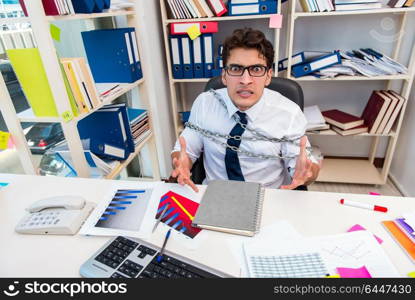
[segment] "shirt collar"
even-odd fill
[[[245,114],[246,112],[249,121],[252,122],[261,114],[261,111],[265,103],[265,88],[262,95],[262,96],[256,104],[244,112]],[[225,89],[225,98],[224,96],[225,103],[227,107],[227,110],[229,118],[233,118],[231,117],[239,110],[234,104],[231,100],[227,92],[226,87]]]

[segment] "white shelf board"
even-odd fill
[[[321,182],[355,183],[360,184],[384,184],[381,174],[376,167],[367,160],[359,159],[333,158],[325,158],[322,163],[322,167],[320,171],[319,175],[316,181]]]
[[[136,87],[140,85],[144,82],[143,78],[131,84],[120,84],[123,88],[123,89],[111,96],[105,99],[100,106],[94,108],[86,114],[83,114],[73,118],[72,122],[73,121],[77,122],[100,108],[105,105],[112,103],[113,100],[126,93]],[[42,122],[53,123],[60,122],[63,120],[59,117],[38,117],[34,115],[33,110],[30,108],[26,110],[17,114],[18,118],[19,118],[20,122]]]
[[[397,134],[393,131],[392,130],[389,134],[383,135],[385,134],[375,134],[363,133],[352,135],[343,136],[339,134],[333,130],[326,130],[318,132],[316,131],[308,131],[307,130],[306,135],[315,136],[330,136],[349,137],[373,137],[377,136],[382,137],[389,137],[394,136]]]
[[[74,121],[77,122],[94,112],[96,111],[105,105],[109,104],[117,98],[143,83],[144,83],[144,78],[141,79],[131,84],[119,83],[122,88],[120,91],[110,96],[109,96],[102,101],[101,105],[98,106],[93,108],[92,110],[87,113],[78,116],[74,118]],[[116,84],[118,83],[113,83]]]
[[[121,162],[122,163],[118,166],[107,175],[104,177],[107,179],[113,179],[120,174],[120,173],[136,156],[141,150],[148,141],[153,137],[153,133],[151,131],[150,133],[141,143],[136,146],[134,153],[131,153],[127,159]]]
[[[194,79],[172,79],[171,81],[174,83],[184,83],[201,82],[207,82],[212,78],[198,78]]]
[[[392,8],[384,7],[386,8],[376,9],[365,10],[343,11],[321,12],[296,12],[293,17],[316,17],[329,16],[350,15],[358,15],[377,14],[398,13],[413,12],[415,11],[415,7],[403,8]]]
[[[260,15],[256,15],[238,16],[229,16],[219,17],[203,18],[183,19],[169,19],[165,20],[165,24],[180,22],[190,22],[211,21],[231,21],[240,20],[261,19],[269,19],[272,14],[264,14]]]
[[[49,21],[72,20],[89,19],[101,18],[106,17],[112,17],[121,16],[134,15],[136,11],[130,10],[115,10],[117,11],[112,11],[99,13],[83,14],[64,15],[52,16],[46,16],[46,19]]]
[[[394,75],[376,76],[372,77],[358,76],[348,76],[344,75],[342,76],[338,76],[334,78],[327,78],[323,79],[321,78],[317,78],[313,76],[308,76],[300,77],[296,78],[292,76],[289,78],[298,81],[366,81],[387,80],[410,80],[410,75]]]
[[[35,116],[32,109],[30,108],[17,114],[17,116],[20,122],[41,122],[52,123],[61,122],[61,118],[59,117],[39,117]]]

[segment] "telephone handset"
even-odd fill
[[[26,209],[30,213],[23,217],[23,218],[15,228],[16,232],[28,234],[63,234],[72,235],[76,233],[95,206],[93,203],[85,201],[85,199],[79,196],[57,196],[38,200]]]

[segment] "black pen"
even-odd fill
[[[171,227],[167,232],[161,249],[158,256],[157,257],[157,262],[160,263],[162,261],[163,255],[164,250],[167,242],[169,238],[171,231]]]

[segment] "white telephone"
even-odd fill
[[[15,232],[29,234],[53,234],[72,235],[78,232],[79,229],[85,220],[94,208],[95,204],[85,201],[85,199],[79,196],[57,196],[38,200],[26,209],[29,213],[28,215],[24,216],[15,229]]]

